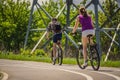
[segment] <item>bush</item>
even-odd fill
[[[20,51],[21,55],[29,55],[34,56],[38,56],[42,57],[43,56],[47,56],[47,52],[46,54],[45,51],[42,49],[36,49],[33,54],[30,54],[31,50],[29,49],[26,50],[22,49]]]
[[[36,51],[32,54],[34,55],[42,57],[43,56],[47,56],[47,55],[44,50],[40,49],[36,49],[38,50],[34,50]]]
[[[21,47],[20,52],[22,55],[30,55],[30,51],[32,50],[28,50],[30,49],[25,50],[22,48]]]

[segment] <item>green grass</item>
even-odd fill
[[[29,61],[33,61],[44,62],[48,62],[49,63],[50,62],[50,58],[49,57],[45,57],[35,56],[24,55],[18,54],[19,55],[11,54],[7,55],[9,54],[0,54],[0,59],[7,59],[16,60]]]
[[[51,63],[51,61],[50,57],[46,57],[36,56],[32,56],[17,54],[19,55],[11,54],[7,55],[9,54],[2,54],[4,53],[0,54],[0,59],[5,59],[18,60],[27,61],[31,61],[44,62]],[[104,67],[119,67],[120,69],[120,61],[106,61],[108,62],[101,61],[101,66]],[[63,64],[71,64],[76,65],[77,63],[75,58],[64,58],[63,60]],[[89,64],[90,66],[90,63]]]
[[[109,61],[109,60],[105,62],[103,61],[101,61],[101,66],[106,67],[116,67],[120,68],[120,61]]]
[[[63,64],[76,64],[76,59],[74,58],[63,58]]]

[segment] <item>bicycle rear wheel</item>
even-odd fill
[[[62,49],[60,48],[58,48],[58,64],[61,65],[62,65],[63,57]]]
[[[84,58],[82,52],[82,50],[77,50],[76,57],[77,62],[78,66],[82,69],[86,69],[84,68],[86,67],[82,66],[84,62]]]
[[[91,61],[91,65],[94,70],[98,70],[100,66],[100,58],[96,45],[94,46],[90,46],[91,58],[90,63]]]

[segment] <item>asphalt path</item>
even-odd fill
[[[49,63],[36,62],[28,61],[24,61],[10,60],[0,59],[0,71],[6,72],[8,75],[8,80],[120,80],[120,68],[113,68],[101,67],[99,71],[94,71],[91,66],[87,67],[85,70],[81,70],[77,65],[67,65],[63,64],[62,66],[56,65],[58,64],[54,65],[53,65]]]

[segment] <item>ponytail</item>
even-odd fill
[[[87,17],[88,16],[87,12],[84,7],[81,7],[79,10],[84,17]]]

